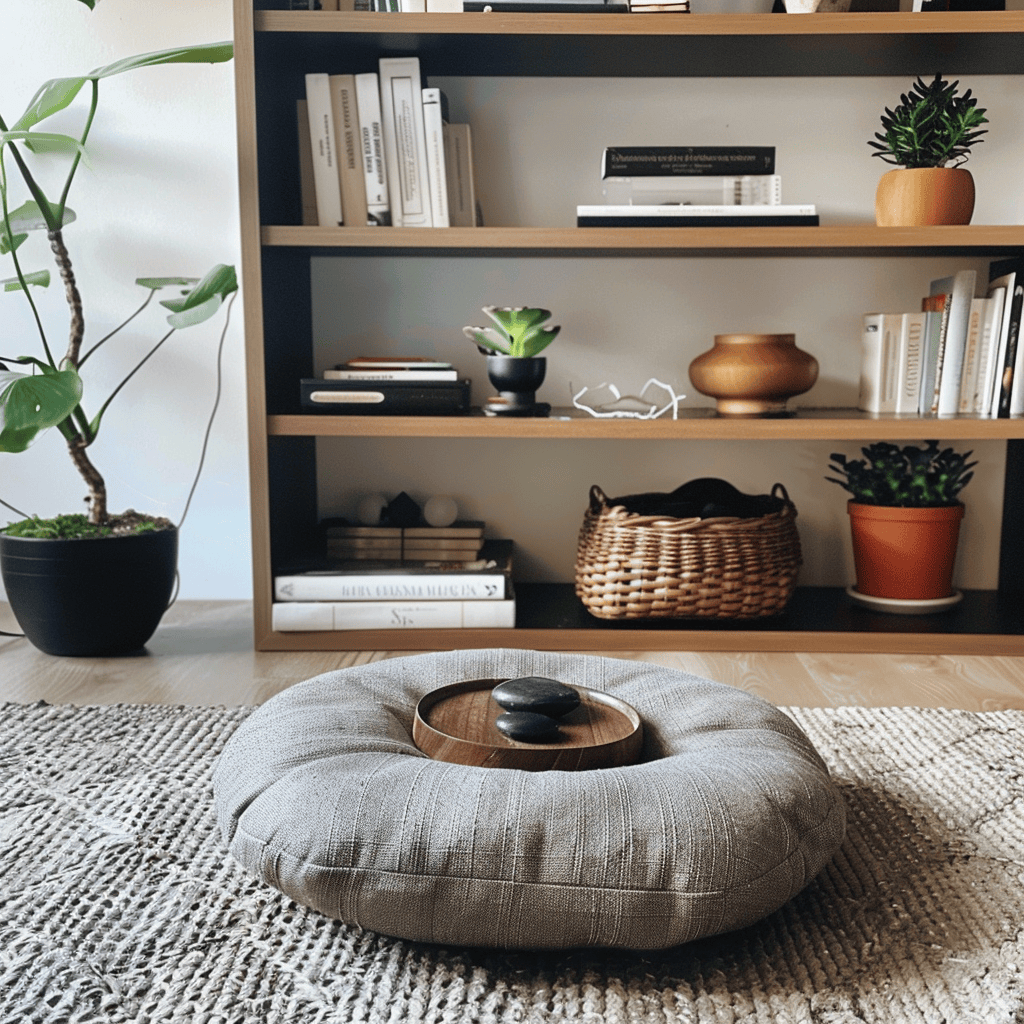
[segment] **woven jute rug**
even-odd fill
[[[1024,1020],[1024,713],[902,709],[789,710],[827,760],[848,802],[848,836],[838,855],[809,887],[773,916],[743,931],[653,954],[577,951],[513,954],[412,944],[347,927],[296,905],[246,874],[227,857],[212,815],[211,769],[226,739],[249,712],[245,709],[132,706],[89,707],[0,705],[0,1022],[243,1024],[582,1022],[589,1024],[790,1024],[902,1024],[1022,1024]]]

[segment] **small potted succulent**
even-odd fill
[[[73,238],[82,223],[68,204],[68,195],[84,154],[97,109],[101,82],[116,75],[161,64],[223,62],[233,57],[231,42],[168,49],[121,60],[83,75],[48,80],[38,89],[22,116],[10,123],[0,116],[0,255],[8,258],[15,274],[0,282],[0,291],[19,292],[32,309],[37,338],[6,334],[0,346],[0,453],[28,453],[36,436],[54,427],[62,436],[86,491],[87,514],[72,513],[44,521],[0,500],[22,519],[0,530],[0,568],[13,612],[28,639],[46,654],[101,657],[137,650],[151,637],[169,603],[176,573],[178,530],[168,519],[128,510],[117,515],[108,511],[105,479],[93,461],[92,449],[113,401],[136,373],[177,330],[207,321],[238,290],[234,267],[219,264],[202,278],[138,278],[148,296],[122,326],[87,344],[87,312],[64,230]],[[161,324],[162,337],[135,358],[135,367],[104,397],[83,384],[85,364],[164,289],[173,296],[162,301],[169,330]],[[50,284],[50,270],[29,268],[22,261],[39,236],[61,279],[66,306],[55,325],[37,303],[30,290]],[[49,131],[40,124],[69,106],[80,93],[89,100],[76,136]],[[42,170],[63,158],[66,163],[52,190]],[[82,500],[76,489],[68,499],[73,508]],[[37,354],[25,354],[31,340]],[[95,0],[80,0],[91,9]]]
[[[962,95],[958,94],[959,81],[948,83],[938,73],[929,84],[919,77],[895,109],[886,108],[881,120],[883,131],[867,144],[877,151],[872,155],[898,167],[882,176],[876,194],[876,223],[880,226],[917,226],[939,224],[969,224],[974,210],[975,186],[971,173],[961,166],[968,158],[971,147],[988,131],[979,126],[989,122],[969,89]]]
[[[465,326],[463,332],[487,357],[487,370],[490,381],[499,390],[499,395],[490,399],[484,411],[493,415],[527,416],[546,415],[551,409],[546,403],[536,403],[535,396],[544,379],[546,368],[546,358],[538,355],[557,337],[561,326],[545,326],[545,321],[551,317],[551,311],[539,308],[486,306],[482,309],[494,322],[494,326],[479,327]]]
[[[871,597],[911,601],[937,601],[951,597],[953,569],[964,506],[958,496],[973,476],[974,462],[967,461],[972,453],[957,454],[952,448],[939,449],[937,440],[929,440],[922,446],[875,443],[861,449],[864,459],[848,459],[840,453],[831,454],[830,470],[839,475],[826,477],[853,495],[848,504],[857,581],[855,593]]]

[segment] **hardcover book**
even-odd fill
[[[312,73],[305,76],[307,108],[313,161],[313,174],[319,226],[340,226],[343,222],[343,210],[336,147],[336,133],[331,99],[329,77],[326,73]]]
[[[762,146],[719,146],[697,147],[675,146],[623,146],[605,148],[602,163],[602,178],[617,177],[698,175],[726,176],[775,174],[775,148]]]
[[[323,601],[276,602],[271,606],[272,629],[279,631],[314,631],[368,629],[466,628],[512,628],[515,624],[515,599],[496,601],[464,600],[343,602]]]
[[[318,378],[300,379],[300,403],[304,409],[320,413],[360,415],[455,415],[467,413],[470,407],[470,380],[411,382],[398,381],[326,380]]]
[[[392,221],[398,227],[431,227],[432,223],[429,192],[420,64],[418,57],[385,57],[379,59],[379,70],[384,146]]]
[[[329,76],[329,82],[336,138],[336,149],[342,205],[346,224],[350,226],[365,226],[367,222],[367,201],[361,154],[354,76],[350,74]]]
[[[695,227],[725,226],[741,227],[750,226],[817,226],[819,221],[815,205],[801,205],[757,206],[693,206],[675,205],[653,206],[606,206],[584,205],[577,206],[577,227]]]
[[[354,75],[355,84],[362,167],[366,194],[368,224],[379,226],[391,225],[391,215],[384,147],[379,78],[376,71]]]

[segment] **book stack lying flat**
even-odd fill
[[[351,629],[422,628],[511,628],[515,623],[515,600],[512,579],[512,540],[486,540],[478,550],[478,557],[470,561],[349,560],[283,571],[274,577],[273,629],[281,631],[310,631]]]
[[[783,205],[781,176],[775,173],[775,147],[757,146],[723,146],[701,147],[639,146],[605,148],[602,159],[601,176],[605,205],[581,205],[577,207],[577,227],[738,226],[816,226],[819,222],[816,209],[812,204]]]
[[[631,13],[690,13],[690,0],[640,0],[629,0],[629,9]]]
[[[471,561],[477,559],[484,541],[484,523],[480,521],[458,521],[450,526],[442,527],[421,526],[411,527],[329,525],[324,531],[326,542],[326,555],[329,560],[372,560],[386,559],[398,561]]]
[[[324,372],[323,378],[305,378],[300,381],[301,402],[305,408],[330,413],[415,415],[431,414],[442,415],[462,414],[469,410],[470,381],[459,377],[458,371],[449,363],[417,357],[358,357]]]

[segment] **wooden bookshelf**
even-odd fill
[[[1024,541],[1018,537],[1024,506],[1024,419],[878,417],[851,410],[800,409],[790,418],[724,421],[708,410],[684,410],[678,420],[599,420],[573,409],[555,409],[552,419],[496,420],[479,413],[458,417],[308,415],[297,408],[297,378],[310,375],[309,257],[426,256],[605,257],[996,257],[1024,253],[1024,225],[882,229],[864,222],[816,227],[607,229],[560,226],[494,226],[473,229],[321,228],[290,224],[281,196],[295,176],[275,128],[292,118],[304,71],[317,65],[370,70],[382,55],[416,53],[433,76],[878,76],[928,73],[1024,75],[1024,12],[840,14],[820,16],[401,14],[253,11],[252,0],[234,0],[243,280],[246,328],[256,647],[269,650],[405,650],[484,646],[617,650],[656,649],[1024,654]],[[430,630],[279,633],[269,627],[273,566],[302,552],[317,523],[316,443],[318,438],[483,438],[498,446],[507,439],[731,440],[917,440],[933,436],[954,440],[995,439],[1007,442],[1007,463],[998,590],[968,592],[958,607],[934,616],[885,616],[855,607],[842,588],[799,588],[784,617],[746,623],[602,622],[587,615],[568,584],[517,584],[518,624],[514,630]]]

